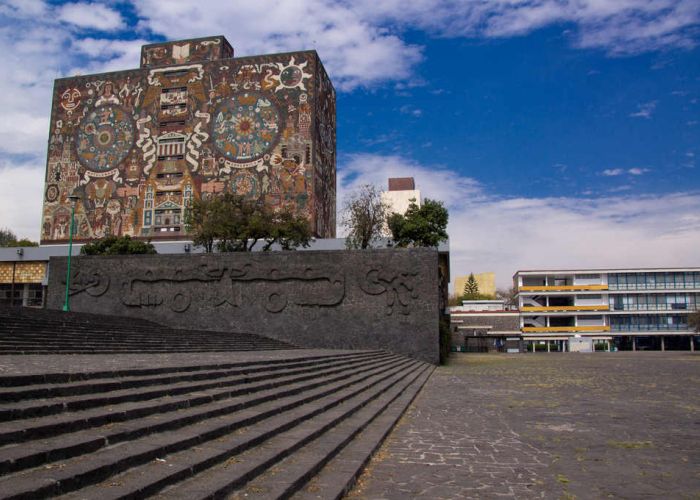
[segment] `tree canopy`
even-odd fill
[[[398,247],[436,247],[439,243],[448,239],[446,229],[449,217],[447,210],[440,201],[426,199],[420,208],[416,203],[411,203],[405,214],[392,214],[388,219],[388,225],[395,243]]]
[[[87,244],[82,247],[80,253],[83,255],[122,255],[145,254],[156,254],[157,252],[155,248],[151,243],[132,239],[129,235],[123,236],[107,236],[99,240]]]
[[[464,287],[463,294],[463,300],[478,300],[481,294],[479,292],[478,283],[474,277],[473,273],[470,273]]]
[[[689,327],[694,331],[697,333],[700,333],[700,311],[696,311],[696,312],[691,313],[688,318]]]
[[[11,230],[7,228],[0,228],[0,247],[35,247],[39,244],[26,238],[18,239],[15,233]]]
[[[342,211],[342,224],[349,230],[346,239],[347,248],[363,249],[370,248],[383,234],[389,212],[389,205],[382,199],[381,192],[376,186],[366,184],[350,194],[344,203]]]
[[[285,250],[291,250],[300,246],[307,247],[312,236],[307,219],[288,210],[274,211],[262,205],[235,194],[225,193],[224,195],[202,200],[195,200],[186,215],[186,224],[196,246],[202,246],[209,254],[216,248],[219,252],[251,251],[258,241],[264,241],[263,250],[268,251],[276,242]]]

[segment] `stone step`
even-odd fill
[[[92,408],[129,402],[144,401],[157,398],[174,396],[216,388],[229,387],[234,387],[243,381],[250,382],[266,379],[269,384],[273,384],[275,378],[289,375],[284,366],[278,366],[271,373],[258,376],[242,375],[216,380],[194,381],[179,382],[174,384],[163,384],[159,386],[149,386],[120,390],[116,390],[106,394],[84,394],[67,397],[52,401],[44,399],[37,401],[33,400],[21,401],[9,404],[0,404],[0,421],[41,417],[69,411],[86,410]],[[362,357],[327,361],[341,369],[354,363],[381,361],[390,355],[378,353]],[[303,367],[295,369],[291,368],[293,374],[299,374],[303,376],[309,369]]]
[[[266,373],[275,371],[318,366],[320,362],[326,363],[338,360],[350,360],[385,355],[380,351],[373,352],[359,352],[354,354],[337,357],[310,358],[295,359],[282,363],[272,364],[265,362],[238,364],[231,366],[200,366],[185,370],[174,367],[170,371],[155,373],[121,373],[104,376],[89,376],[84,379],[43,383],[33,383],[27,386],[17,386],[4,388],[0,384],[0,401],[7,402],[15,402],[28,399],[61,397],[94,393],[101,393],[146,386],[172,384],[187,381],[210,380],[229,377],[236,375]]]
[[[153,432],[147,435],[135,432],[131,440],[102,448],[90,455],[77,457],[53,464],[51,468],[43,466],[0,477],[0,493],[5,498],[35,498],[78,490],[89,484],[95,484],[130,468],[142,465],[166,455],[205,444],[216,446],[217,440],[237,431],[246,439],[245,450],[319,413],[311,403],[324,403],[324,409],[331,408],[389,377],[393,374],[416,362],[404,359],[398,359],[365,372],[356,371],[331,378],[323,377],[314,388],[300,387],[298,394],[271,398],[252,407],[240,408],[245,399],[227,401],[225,406],[207,412],[205,418],[190,423],[187,416],[179,420],[186,425],[173,429],[169,421],[150,424]],[[268,428],[271,421],[277,422],[273,428]]]
[[[115,370],[64,372],[52,372],[24,375],[0,375],[0,387],[16,387],[24,385],[43,384],[62,384],[88,380],[103,379],[122,377],[144,377],[163,374],[196,372],[210,370],[222,370],[246,367],[250,368],[281,365],[306,361],[312,361],[322,363],[327,360],[355,357],[370,353],[380,353],[384,351],[355,351],[317,355],[296,355],[292,358],[277,358],[228,363],[177,365],[179,366],[163,366],[151,368],[135,368]]]
[[[228,342],[208,342],[205,340],[198,342],[180,342],[176,341],[168,342],[144,342],[129,340],[125,340],[118,342],[104,342],[94,339],[90,342],[82,342],[82,343],[62,341],[58,338],[51,341],[39,342],[26,342],[16,341],[6,342],[0,341],[0,348],[11,350],[18,349],[31,349],[35,348],[49,351],[53,350],[70,349],[80,349],[87,350],[100,349],[125,350],[138,348],[149,349],[170,349],[195,348],[198,346],[208,349],[217,348],[255,347],[265,345],[285,347],[286,348],[290,346],[274,342],[263,342],[232,340]]]
[[[220,465],[162,491],[160,498],[187,499],[221,498],[228,496],[235,498],[286,498],[304,486],[327,463],[384,413],[401,414],[402,400],[414,397],[431,371],[425,363],[412,366],[381,387],[366,391],[359,396],[305,422],[293,429],[272,438],[262,445],[236,457],[236,461],[230,464]]]
[[[315,439],[319,439],[336,432],[340,423],[348,419],[354,419],[359,411],[376,411],[375,401],[402,389],[407,379],[411,380],[415,372],[422,369],[419,362],[412,362],[400,369],[387,374],[361,388],[345,391],[345,395],[336,394],[334,399],[319,400],[303,406],[303,415],[299,415],[293,423],[278,417],[272,418],[243,434],[227,435],[214,446],[203,446],[160,457],[163,462],[157,460],[132,469],[105,482],[67,496],[67,498],[86,498],[100,492],[103,498],[143,497],[154,494],[167,485],[175,484],[160,494],[163,498],[182,498],[223,497],[237,485],[242,485]],[[252,440],[259,443],[253,447],[247,447]],[[121,483],[117,488],[109,486],[115,483]]]
[[[267,381],[255,384],[243,385],[234,390],[199,392],[188,398],[158,400],[146,407],[134,404],[111,407],[105,410],[89,412],[76,412],[55,423],[45,423],[43,428],[38,424],[22,429],[26,421],[18,421],[15,436],[8,428],[9,437],[25,437],[20,444],[0,447],[0,473],[6,473],[86,453],[110,444],[126,441],[134,437],[186,425],[217,415],[246,408],[282,397],[293,395],[321,386],[329,381],[340,381],[350,373],[356,374],[376,369],[396,361],[395,357],[390,360],[384,359],[367,362],[358,362],[350,366],[320,371],[312,376],[287,377],[274,383]],[[29,430],[35,430],[32,436],[27,435]],[[30,449],[25,448],[30,443]]]
[[[300,481],[292,483],[280,494],[272,490],[273,495],[263,495],[262,498],[291,498],[297,500],[342,499],[350,491],[372,457],[378,450],[425,384],[434,370],[432,365],[416,379],[411,388],[403,393],[379,416],[373,422],[358,433],[330,460],[315,462],[314,475],[304,482]],[[300,455],[299,462],[303,463],[306,457]],[[254,495],[248,494],[248,498],[259,498]],[[281,469],[280,475],[286,473]],[[298,467],[298,463],[292,463]]]

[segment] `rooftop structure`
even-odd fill
[[[70,195],[81,196],[76,211],[75,240],[86,242],[109,234],[134,236],[158,240],[186,240],[185,214],[192,201],[225,192],[235,193],[274,209],[289,209],[308,218],[315,237],[334,238],[336,197],[335,91],[315,51],[233,58],[233,49],[222,35],[204,38],[144,45],[139,69],[59,79],[55,80],[46,173],[41,233],[41,244],[65,242],[69,237]]]
[[[421,205],[421,198],[420,191],[416,189],[415,182],[413,177],[406,177],[402,178],[388,178],[388,191],[382,192],[382,198],[389,206],[389,212],[404,214],[412,201],[419,206]]]

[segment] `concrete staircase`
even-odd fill
[[[172,329],[147,321],[133,318],[79,313],[65,313],[61,311],[24,308],[0,307],[0,354],[80,354],[202,352],[289,349],[295,348],[284,342],[253,334]]]
[[[0,498],[132,498],[159,496],[166,498],[338,498],[344,494],[432,372],[433,366],[381,351],[308,352],[300,350],[272,353],[267,358],[247,361],[239,354],[237,362],[178,366],[0,376]]]

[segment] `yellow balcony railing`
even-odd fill
[[[591,332],[610,331],[610,326],[604,325],[597,326],[568,326],[546,327],[522,327],[522,333],[538,333],[549,332],[564,333],[573,332],[571,333],[580,332]]]
[[[608,290],[608,285],[555,285],[553,286],[520,286],[518,291],[579,291],[602,290]]]
[[[523,306],[520,311],[527,312],[543,312],[566,311],[602,311],[609,310],[609,305],[604,305],[590,305],[582,306],[584,305],[574,306]]]

